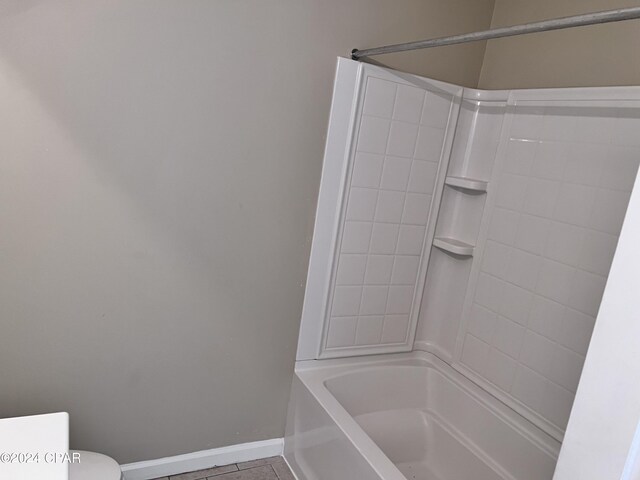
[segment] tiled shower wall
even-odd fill
[[[545,106],[520,102],[514,113],[507,139],[506,152],[497,183],[490,187],[496,190],[474,295],[466,320],[460,362],[495,386],[563,431],[567,422],[608,273],[640,159],[640,117],[637,103],[613,107],[584,105],[577,102]]]
[[[324,346],[324,353],[362,347],[408,344],[414,296],[441,155],[453,100],[452,95],[369,75],[366,81],[364,99],[350,175],[345,193],[342,234],[338,242],[337,266],[328,306],[328,325]]]
[[[325,159],[322,193],[334,187],[342,195],[321,196],[318,218],[330,219],[333,225],[312,250],[314,290],[306,289],[301,338],[306,339],[302,358],[323,358],[406,351],[417,348],[436,355],[559,440],[565,429],[640,158],[640,89],[573,89],[489,92],[467,91],[454,86],[361,64],[357,69],[363,77],[340,102],[356,108],[347,113],[354,134],[341,127],[344,137]],[[431,245],[436,231],[467,247],[463,252],[449,249],[446,244]],[[454,133],[461,101],[477,105]]]

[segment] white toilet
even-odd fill
[[[69,480],[122,480],[123,478],[119,464],[113,459],[105,455],[86,451],[77,451],[71,450],[70,455],[75,453],[79,454],[80,463],[71,463],[69,466]]]
[[[122,480],[123,476],[120,467],[116,461],[106,455],[85,451],[69,450],[69,415],[63,411],[57,413],[0,419],[0,452],[5,452],[0,462],[0,478],[19,478],[23,480],[83,480]],[[7,458],[7,452],[21,452]],[[37,453],[38,457],[26,457]],[[37,461],[25,461],[37,458]]]

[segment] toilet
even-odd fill
[[[71,450],[69,455],[73,458],[75,453],[79,455],[80,462],[76,463],[69,464],[69,480],[122,480],[123,476],[119,465],[114,459],[102,454],[92,452],[76,450]]]
[[[37,452],[39,461],[29,463],[0,461],[0,478],[19,478],[23,480],[90,480],[124,480],[119,464],[114,459],[102,454],[78,450],[69,450],[69,415],[65,412],[0,419],[0,452]]]

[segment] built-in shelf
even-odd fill
[[[442,237],[436,237],[433,241],[433,246],[450,253],[462,256],[473,256],[474,246],[458,240],[452,238]]]
[[[487,188],[488,182],[480,180],[465,177],[447,176],[445,180],[445,184],[454,187],[460,188],[471,191],[476,192],[486,192]]]

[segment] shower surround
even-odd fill
[[[343,466],[351,478],[455,480],[476,479],[551,480],[640,158],[640,87],[488,91],[469,89],[339,58],[324,163],[285,443],[285,456],[300,479],[338,479],[328,464]]]

